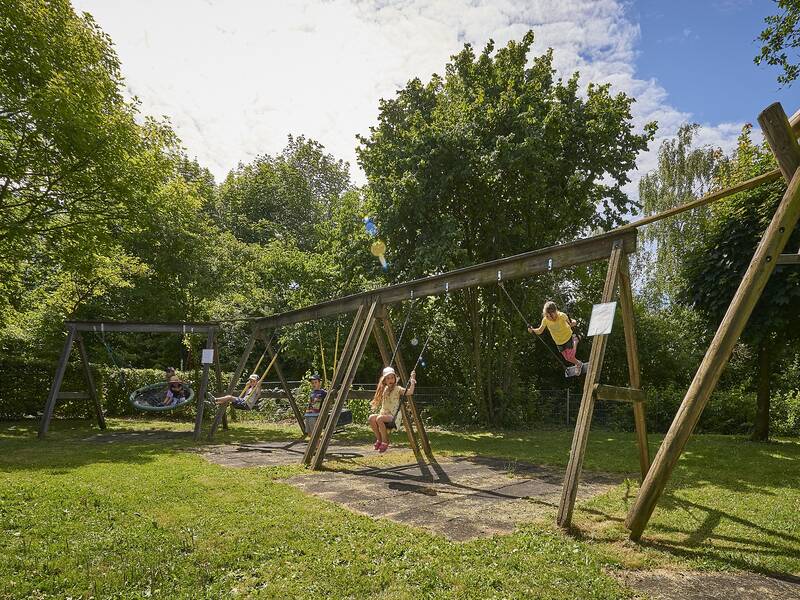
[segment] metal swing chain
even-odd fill
[[[408,310],[402,327],[398,338],[396,341],[391,358],[387,366],[392,367],[397,354],[412,312],[413,312],[413,308],[416,302],[416,299],[412,299]]]
[[[520,309],[506,289],[502,281],[498,281],[498,285],[503,291],[514,308],[526,324],[527,327],[532,327]],[[550,346],[538,335],[533,335],[541,342],[556,359],[560,367],[564,367],[564,362],[562,358],[554,352]]]

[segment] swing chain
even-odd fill
[[[531,329],[532,325],[528,321],[505,287],[503,282],[501,280],[498,285],[503,291],[512,305],[526,324],[527,327]],[[561,357],[555,353],[552,349],[539,335],[534,335],[548,350],[555,358],[559,365],[563,369],[564,363]]]

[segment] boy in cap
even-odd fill
[[[305,414],[306,433],[310,434],[321,410],[322,404],[327,395],[327,391],[323,388],[320,376],[315,373],[309,379],[312,386],[312,390],[310,396],[309,404]]]

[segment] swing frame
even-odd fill
[[[388,306],[429,296],[446,295],[460,289],[491,285],[561,269],[603,261],[609,263],[602,303],[610,301],[619,285],[629,369],[629,387],[602,386],[599,381],[605,352],[606,335],[595,336],[568,467],[562,492],[558,522],[563,526],[569,525],[582,469],[595,400],[632,402],[641,472],[643,479],[649,467],[644,394],[640,388],[639,361],[627,256],[637,250],[637,228],[617,230],[596,236],[512,256],[412,281],[337,299],[296,310],[254,320],[250,339],[232,381],[238,380],[251,351],[255,339],[285,325],[316,320],[323,317],[355,311],[355,316],[318,419],[310,435],[301,463],[316,470],[321,469],[340,414],[344,406],[369,338],[373,336],[384,363],[388,365],[395,356],[401,384],[407,384],[409,376],[387,310]],[[404,429],[415,457],[422,470],[435,461],[428,436],[412,396],[406,396],[401,402]],[[216,428],[212,426],[210,441]]]
[[[619,289],[629,375],[629,387],[604,386],[600,381],[608,335],[596,335],[591,351],[557,517],[559,526],[570,528],[595,400],[632,402],[643,483],[625,522],[632,540],[638,540],[646,526],[675,467],[764,288],[776,265],[800,265],[799,254],[785,254],[785,246],[800,217],[800,110],[790,120],[778,102],[761,112],[758,119],[779,168],[684,204],[638,220],[604,234],[337,299],[299,309],[253,320],[253,332],[355,311],[356,316],[342,352],[341,368],[336,370],[333,384],[302,461],[316,470],[321,467],[331,434],[376,320],[382,323],[384,331],[391,327],[384,307],[407,300],[524,277],[551,270],[608,260],[608,269],[601,302],[610,302]],[[778,180],[782,178],[789,186],[769,225],[672,424],[651,466],[645,420],[645,397],[642,391],[628,255],[636,251],[637,228]],[[397,346],[391,338],[387,344],[375,328],[377,342],[384,362]],[[420,427],[420,439],[432,461],[424,428]],[[419,461],[420,450],[410,434],[409,440]],[[400,372],[405,382],[408,374]]]
[[[196,413],[193,436],[196,441],[200,438],[206,393],[208,389],[209,371],[212,364],[215,368],[217,387],[221,386],[222,374],[218,356],[217,339],[220,325],[216,323],[154,323],[111,321],[66,321],[64,325],[67,331],[67,335],[50,389],[40,422],[38,438],[46,437],[58,399],[91,399],[100,430],[106,430],[106,425],[101,403],[90,367],[88,354],[81,332],[94,332],[102,334],[107,332],[191,334],[207,334],[205,349],[213,352],[212,363],[204,363],[200,385],[195,397]],[[87,390],[83,392],[61,392],[61,387],[73,347],[77,345]],[[227,429],[227,419],[224,424]]]

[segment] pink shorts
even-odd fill
[[[559,346],[562,356],[570,362],[574,362],[576,354],[577,344],[578,340],[577,336],[573,336],[571,339],[564,344]]]

